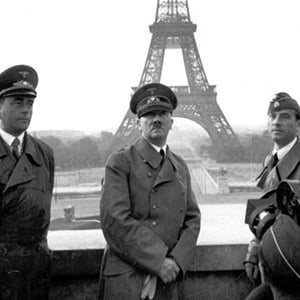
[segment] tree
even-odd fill
[[[71,143],[70,147],[69,148],[71,155],[71,165],[72,167],[81,168],[87,168],[99,166],[100,159],[100,155],[96,141],[93,138],[89,137],[85,137]]]

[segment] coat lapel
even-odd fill
[[[133,146],[136,150],[141,156],[143,158],[144,162],[147,162],[152,168],[156,169],[160,166],[161,160],[162,159],[159,153],[142,137],[138,139],[138,140]]]
[[[160,168],[158,175],[155,180],[154,185],[155,186],[164,182],[171,181],[176,178],[176,169],[173,162],[174,160],[172,154],[167,147],[166,157],[160,169],[162,159],[160,154],[142,137],[134,144],[134,147],[144,160],[144,162],[147,162],[152,168],[156,169]]]
[[[176,179],[177,178],[176,173],[177,175],[177,169],[174,157],[173,157],[172,153],[169,148],[167,146],[166,157],[159,173],[158,177],[156,178],[155,185],[165,182],[172,181]]]
[[[272,156],[272,154],[269,154],[266,158],[263,165],[264,165],[262,170],[260,174],[256,177],[257,183],[258,184],[256,184],[259,188],[264,189],[264,186],[269,173],[268,166],[268,164]]]
[[[284,179],[289,178],[290,174],[295,170],[300,161],[300,144],[299,137],[296,143],[292,148],[279,162],[277,166],[279,173],[281,179]]]
[[[28,158],[26,155],[22,155],[11,174],[3,192],[4,192],[11,187],[17,185],[30,181],[36,177],[31,166],[30,161],[29,163]]]
[[[154,185],[155,186],[164,182],[173,181],[176,177],[176,173],[170,160],[168,157],[166,157],[158,175],[155,180]]]
[[[11,174],[3,191],[4,192],[13,186],[22,184],[29,181],[33,180],[36,176],[33,169],[32,162],[37,165],[40,165],[40,159],[38,155],[37,154],[35,146],[31,137],[26,134],[24,138],[25,138],[24,143],[25,141],[24,148],[24,152],[21,156],[14,168]]]
[[[9,147],[2,138],[0,135],[0,183],[4,185],[6,185],[7,182],[12,171],[14,167],[16,162],[12,155],[11,154]]]
[[[281,180],[289,178],[292,173],[300,162],[300,144],[299,137],[296,143],[288,153],[280,160],[275,168],[274,168],[269,172],[268,173],[267,165],[272,155],[271,153],[266,159],[264,164],[264,168],[261,173],[257,178],[258,179],[257,186],[263,189],[264,189],[267,184],[268,186],[268,181],[269,183],[272,178],[272,182],[279,182]],[[279,174],[279,177],[276,175]]]

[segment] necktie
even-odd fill
[[[278,162],[279,161],[278,158],[277,153],[275,153],[270,160],[269,165],[268,163],[270,170],[274,168]]]
[[[164,160],[164,151],[162,148],[159,152],[159,154],[160,154],[162,158],[160,164],[162,167]]]
[[[163,159],[165,155],[164,154],[164,150],[162,148],[159,152],[162,157]]]
[[[12,145],[12,152],[13,156],[17,159],[15,160],[18,160],[20,156],[19,150],[19,146],[20,142],[18,138],[15,138],[13,141],[11,147]]]

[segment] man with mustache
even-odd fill
[[[266,193],[271,190],[276,188],[280,181],[286,179],[295,179],[300,180],[300,144],[298,135],[300,123],[300,109],[298,103],[288,94],[284,92],[279,92],[270,103],[268,111],[268,129],[274,144],[273,152],[265,158],[262,171],[258,178],[257,186],[261,188]],[[244,265],[247,275],[252,281],[257,282],[259,279],[259,263],[260,241],[255,238],[250,242]],[[252,291],[246,300],[261,299],[273,299],[269,285],[264,283]]]
[[[133,300],[148,299],[179,299],[179,286],[183,284],[183,277],[192,260],[200,228],[200,212],[191,187],[191,181],[189,171],[186,164],[182,158],[172,152],[167,144],[167,136],[173,125],[172,113],[177,105],[177,97],[169,87],[158,83],[152,83],[143,86],[135,92],[131,99],[130,106],[132,113],[137,114],[141,137],[131,146],[112,154],[108,160],[106,167],[100,207],[102,229],[107,243],[107,249],[103,265],[100,283],[100,299],[129,299]]]
[[[53,153],[50,147],[26,132],[31,120],[33,107],[36,96],[36,87],[38,83],[38,74],[32,67],[25,65],[16,65],[0,73],[0,300],[7,300],[15,299],[32,300],[49,299],[50,258],[47,243],[47,233],[50,221],[50,209],[54,176],[54,162]]]

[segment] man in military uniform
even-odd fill
[[[266,157],[261,174],[258,177],[258,181],[257,185],[265,192],[272,189],[277,186],[280,181],[284,179],[300,179],[300,144],[299,139],[297,136],[299,132],[300,120],[300,109],[297,101],[293,99],[286,93],[278,93],[270,104],[268,112],[269,121],[268,122],[268,128],[274,143],[274,147],[272,153]]]
[[[276,188],[280,181],[286,179],[295,179],[300,180],[300,143],[298,135],[300,124],[300,109],[298,103],[287,93],[282,92],[275,95],[274,99],[270,103],[268,111],[268,128],[274,143],[274,147],[272,153],[265,158],[262,171],[258,178],[257,186],[261,188],[265,193]],[[258,266],[259,260],[258,255],[260,247],[260,241],[255,238],[249,244],[248,252],[244,263],[247,276],[253,281],[259,280],[259,271]],[[267,284],[262,284],[257,288],[248,296],[247,300],[258,299],[272,299],[272,294]]]
[[[36,87],[38,83],[38,75],[32,67],[25,65],[16,65],[0,73],[0,193],[1,204],[0,215],[0,300],[13,299],[31,300],[38,299],[48,299],[50,268],[50,259],[47,244],[47,235],[50,219],[50,208],[54,177],[54,160],[51,148],[39,140],[33,137],[26,132],[31,120],[34,101],[36,97]]]
[[[171,89],[159,83],[152,83],[143,86],[137,90],[131,98],[130,107],[132,113],[137,114],[141,136],[133,145],[112,154],[107,163],[100,207],[102,229],[108,246],[106,252],[100,289],[103,299],[129,299],[133,300],[148,299],[178,299],[178,286],[183,283],[182,279],[192,260],[200,228],[200,213],[197,202],[192,191],[189,171],[186,164],[182,158],[173,153],[167,145],[167,136],[173,125],[172,113],[177,105],[177,98]]]

